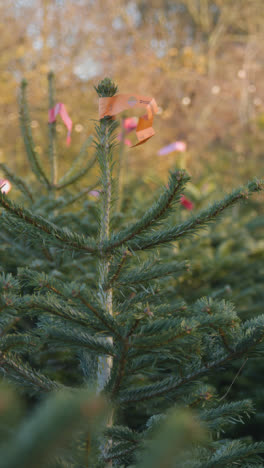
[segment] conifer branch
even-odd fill
[[[21,130],[23,137],[27,156],[32,169],[37,178],[41,182],[43,182],[47,189],[51,189],[51,185],[40,163],[38,155],[35,148],[36,146],[33,140],[31,129],[31,123],[28,108],[26,97],[26,88],[27,84],[26,80],[22,80],[21,84],[20,99],[20,118]]]
[[[118,324],[114,318],[114,317],[109,314],[107,314],[98,308],[93,306],[82,294],[79,293],[75,296],[80,299],[83,304],[94,314],[96,318],[102,322],[105,326],[113,335],[119,337],[117,338],[122,339],[122,337],[119,331],[119,327]]]
[[[112,287],[113,285],[118,279],[122,269],[128,257],[128,256],[132,255],[129,250],[125,250],[122,254],[118,259],[118,262],[114,265],[114,269],[112,265],[111,266],[110,270],[111,276],[108,280],[108,283],[104,286],[106,290]]]
[[[78,350],[82,349],[87,349],[93,354],[101,355],[116,356],[115,350],[113,344],[103,338],[92,336],[85,332],[79,330],[77,334],[73,328],[73,330],[65,328],[60,330],[55,327],[51,327],[44,331],[49,340],[54,347],[72,348]]]
[[[46,313],[56,316],[66,321],[70,321],[75,323],[84,327],[89,327],[97,332],[102,333],[106,335],[109,331],[109,326],[102,327],[101,321],[96,321],[92,320],[85,312],[67,305],[63,302],[57,301],[53,298],[49,298],[41,296],[33,296],[33,298],[24,296],[17,308],[22,310],[23,308],[24,313],[34,315],[39,314],[39,310]]]
[[[119,399],[121,404],[144,401],[161,396],[172,391],[174,392],[180,389],[181,387],[190,383],[201,377],[209,372],[228,364],[232,360],[238,359],[252,351],[257,345],[261,343],[264,337],[264,327],[262,324],[260,331],[259,329],[252,331],[250,338],[247,338],[241,341],[231,353],[227,354],[222,358],[207,364],[196,372],[192,373],[181,379],[173,377],[166,378],[155,383],[137,388],[128,391],[121,392]]]
[[[83,177],[87,174],[87,173],[93,166],[96,160],[96,155],[88,164],[75,174],[69,179],[64,182],[59,184],[55,187],[57,191],[65,188],[77,182]],[[88,190],[92,190],[91,188]]]
[[[79,192],[75,195],[71,195],[68,197],[63,199],[59,199],[55,200],[52,206],[53,209],[63,209],[67,207],[67,208],[71,205],[79,201],[87,195],[91,191],[98,187],[98,182],[96,182],[96,183],[86,188],[84,188]]]
[[[127,442],[122,442],[115,444],[115,446],[107,451],[107,455],[103,457],[104,462],[109,462],[113,460],[119,460],[128,455],[135,450],[139,444],[139,441],[132,442],[130,441],[125,441]]]
[[[62,386],[52,381],[47,377],[32,368],[27,364],[24,363],[19,359],[17,357],[13,358],[7,354],[5,354],[0,351],[0,371],[6,371],[11,379],[15,379],[19,383],[23,385],[26,381],[35,391],[49,392],[53,390],[57,390],[62,387]]]
[[[224,345],[224,346],[228,352],[232,352],[232,350],[229,345],[227,339],[226,335],[222,327],[217,328],[217,327],[212,324],[211,325],[212,329],[213,329],[218,332]],[[210,307],[208,307],[207,306],[206,311],[209,315],[212,315],[212,312]]]
[[[12,349],[12,350],[15,348],[17,352],[21,350],[28,351],[28,352],[33,349],[37,346],[37,342],[35,338],[33,336],[25,334],[20,333],[18,334],[13,334],[15,333],[1,337],[0,344],[0,349],[2,353],[6,353]]]
[[[9,331],[13,329],[13,328],[21,319],[21,317],[11,317],[10,320],[8,320],[2,328],[0,332],[0,336],[1,340]]]
[[[0,163],[0,168],[4,173],[5,175],[10,181],[12,183],[31,201],[34,201],[33,195],[29,187],[22,178],[21,178],[12,172],[4,163]]]
[[[122,345],[122,350],[121,354],[119,358],[118,369],[117,375],[114,383],[113,388],[111,393],[113,398],[115,398],[121,386],[122,380],[125,374],[125,369],[127,362],[127,356],[129,348],[129,342],[127,338],[126,338]]]
[[[206,409],[200,412],[200,419],[206,422],[210,429],[214,431],[218,431],[222,430],[231,423],[243,422],[243,415],[248,418],[254,413],[254,408],[252,402],[249,400],[244,400],[242,401],[226,403],[222,405],[215,407]]]
[[[122,441],[128,441],[137,444],[140,440],[140,435],[136,431],[132,430],[128,427],[124,426],[115,425],[107,429],[106,427],[106,429],[104,433],[108,436],[115,437],[115,440]]]
[[[173,262],[175,263],[170,263],[166,265],[155,265],[149,270],[145,269],[144,265],[139,268],[131,269],[129,273],[125,275],[121,275],[117,282],[122,285],[127,285],[147,282],[159,278],[163,278],[166,276],[175,276],[181,274],[189,268],[189,264],[186,262]]]
[[[131,337],[131,348],[128,356],[131,358],[138,354],[137,349],[146,349],[146,352],[152,352],[152,347],[160,347],[165,346],[187,335],[191,335],[200,330],[204,330],[205,331],[211,328],[218,330],[217,324],[225,321],[225,325],[234,321],[233,316],[230,312],[230,317],[225,317],[223,312],[223,316],[203,318],[201,316],[198,321],[192,319],[183,321],[181,318],[166,320],[167,319],[152,321],[154,322],[143,326],[138,331],[138,333]],[[233,349],[228,345],[228,349],[224,343],[224,349],[232,353],[233,353]]]
[[[92,159],[85,164],[85,158],[87,154],[87,149],[91,144],[93,140],[93,136],[89,136],[83,145],[78,155],[74,161],[71,167],[67,172],[60,180],[56,186],[56,189],[59,190],[68,186],[76,182],[84,176],[92,168],[95,163],[97,158],[96,153]],[[80,168],[76,173],[76,168]]]
[[[22,308],[39,309],[45,310],[53,315],[56,315],[62,318],[68,319],[86,327],[90,326],[100,332],[109,331],[122,340],[122,336],[120,332],[120,328],[115,318],[106,313],[85,294],[81,285],[73,283],[66,285],[58,280],[43,274],[24,269],[18,273],[23,284],[36,288],[44,288],[69,302],[66,304],[49,297],[42,296],[24,297],[22,303]],[[97,322],[92,322],[88,314],[86,308],[92,313]],[[85,314],[80,309],[80,302],[85,306]],[[100,328],[99,324],[103,324],[104,328]]]
[[[25,223],[41,231],[50,236],[50,239],[58,240],[64,244],[73,248],[74,249],[86,251],[88,253],[96,253],[97,251],[96,247],[90,246],[85,238],[69,231],[63,228],[60,228],[54,224],[46,220],[40,216],[33,214],[31,211],[12,202],[3,194],[0,191],[0,203],[6,210],[17,218],[21,219],[23,221],[22,228]]]
[[[247,185],[235,190],[221,201],[213,204],[210,208],[202,211],[179,226],[173,227],[164,231],[157,232],[149,236],[139,237],[127,243],[127,246],[133,251],[151,249],[163,244],[163,245],[194,234],[200,229],[205,227],[223,213],[223,211],[230,207],[241,200],[246,199],[255,192],[260,192],[263,188],[263,182],[256,180],[251,182]]]
[[[156,288],[150,288],[142,292],[134,293],[131,294],[123,303],[119,304],[119,305],[120,314],[126,313],[135,305],[139,303],[146,303],[147,301],[151,301],[151,299],[159,297],[158,296],[159,291],[158,287]]]
[[[256,465],[257,461],[258,463],[262,462],[262,458],[260,457],[260,453],[264,453],[264,442],[259,442],[251,444],[242,444],[240,441],[234,440],[231,441],[227,441],[226,444],[220,446],[220,448],[214,452],[209,461],[205,461],[202,463],[197,464],[197,468],[211,468],[229,466],[235,465],[250,468],[255,466],[259,467],[262,465]]]
[[[143,216],[140,220],[131,226],[130,226],[116,235],[112,236],[109,241],[105,246],[106,251],[110,251],[128,242],[135,237],[152,227],[157,226],[164,217],[168,215],[174,204],[178,202],[185,185],[189,181],[189,177],[183,170],[171,172],[169,180],[168,186],[158,200]]]

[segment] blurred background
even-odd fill
[[[110,76],[118,83],[120,92],[145,95],[155,97],[160,110],[154,121],[155,136],[148,143],[128,152],[129,176],[136,177],[165,178],[168,168],[175,165],[185,167],[193,178],[193,182],[208,178],[225,190],[263,173],[264,103],[263,62],[264,17],[262,0],[151,0],[16,0],[7,0],[0,5],[1,24],[0,83],[0,162],[8,163],[19,175],[28,174],[20,132],[17,105],[18,86],[22,78],[27,78],[33,131],[37,144],[37,150],[45,164],[47,157],[48,108],[47,89],[47,72],[53,70],[56,75],[57,101],[64,102],[73,121],[72,145],[68,148],[65,143],[66,130],[60,120],[58,126],[62,156],[60,166],[69,165],[73,154],[92,131],[94,120],[98,115],[98,102],[93,86],[105,76]],[[162,157],[157,154],[159,149],[176,140],[187,142],[187,149],[184,153],[174,152]]]

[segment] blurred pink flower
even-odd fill
[[[176,141],[164,147],[159,150],[158,155],[161,156],[166,155],[174,151],[182,152],[186,151],[187,146],[185,141]]]
[[[194,208],[194,204],[188,199],[183,195],[182,195],[180,199],[180,201],[181,205],[185,207],[188,210],[192,210]]]
[[[124,139],[124,144],[130,147],[132,146],[132,143],[129,139],[125,138]],[[121,141],[122,139],[122,135],[120,132],[117,137],[118,141]]]
[[[1,192],[6,194],[11,190],[12,186],[9,180],[5,179],[0,179],[0,188]]]
[[[132,117],[124,119],[122,123],[123,127],[126,131],[126,133],[128,133],[132,131],[137,127],[138,119],[135,117]]]
[[[89,195],[96,197],[100,197],[99,196],[101,192],[100,190],[93,190],[89,192]]]

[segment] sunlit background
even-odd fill
[[[47,125],[48,119],[47,72],[53,70],[56,75],[56,100],[65,104],[73,122],[72,144],[68,148],[65,143],[66,128],[58,121],[61,167],[70,163],[72,155],[93,130],[93,119],[98,118],[98,102],[93,86],[105,76],[110,76],[117,82],[120,92],[154,96],[160,109],[154,120],[155,137],[144,145],[132,150],[128,148],[129,177],[162,177],[172,165],[184,166],[195,180],[208,177],[220,185],[229,187],[263,174],[264,96],[263,64],[264,60],[264,21],[262,0],[151,0],[17,0],[7,0],[0,5],[1,24],[0,85],[0,161],[7,163],[21,175],[28,173],[20,134],[17,101],[19,85],[22,78],[27,78],[33,132],[37,143],[37,150],[44,163],[47,156]],[[186,143],[187,151],[176,151],[164,156],[158,156],[158,151],[164,146],[178,140]],[[125,116],[140,115],[128,111]]]

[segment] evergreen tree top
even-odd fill
[[[114,96],[117,92],[118,90],[118,86],[113,82],[111,78],[107,78],[106,76],[96,87],[95,85],[95,89],[99,97],[110,97]]]

